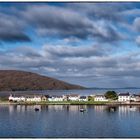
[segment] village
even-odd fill
[[[130,94],[129,92],[127,93],[119,93],[118,92],[117,97],[116,99],[112,99],[108,98],[104,95],[99,94],[97,95],[93,95],[83,96],[82,94],[82,96],[78,94],[60,95],[62,96],[58,95],[32,95],[20,96],[16,96],[11,94],[8,99],[10,103],[11,102],[21,102],[26,103],[31,102],[29,103],[36,102],[36,103],[43,102],[61,102],[59,103],[64,102],[77,102],[81,103],[85,102],[96,103],[106,103],[110,102],[119,103],[127,103],[125,104],[132,102],[140,103],[140,95],[136,94]]]

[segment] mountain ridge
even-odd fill
[[[56,90],[63,89],[67,90],[72,89],[83,89],[86,88],[78,85],[71,84],[57,79],[46,76],[31,72],[24,71],[18,70],[0,70],[0,91],[17,91],[35,90]]]

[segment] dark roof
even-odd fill
[[[86,96],[80,96],[80,99],[86,99]]]
[[[52,97],[57,98],[62,98],[64,96],[55,95],[51,95],[53,96],[49,96],[49,98],[54,98]]]
[[[119,96],[129,96],[131,94],[127,93],[120,93]]]
[[[136,94],[131,95],[134,96],[140,97],[140,95]]]
[[[68,97],[78,97],[80,95],[76,94],[72,94],[68,95]]]

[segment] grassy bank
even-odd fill
[[[104,105],[110,102],[101,102],[97,101],[99,102],[91,101],[55,101],[49,102],[49,101],[35,102],[14,102],[4,101],[0,100],[0,104],[15,104],[20,105],[18,104],[23,105]]]
[[[8,100],[2,101],[4,100],[0,100],[0,105],[140,105],[140,102],[123,103],[115,102],[109,102],[95,101],[97,102],[93,101],[56,101],[48,102],[50,101],[35,102],[9,102]]]

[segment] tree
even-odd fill
[[[94,97],[92,96],[88,96],[88,101],[94,101]]]
[[[114,100],[118,99],[118,96],[116,92],[114,91],[108,91],[105,93],[105,97],[108,99],[110,99]]]

